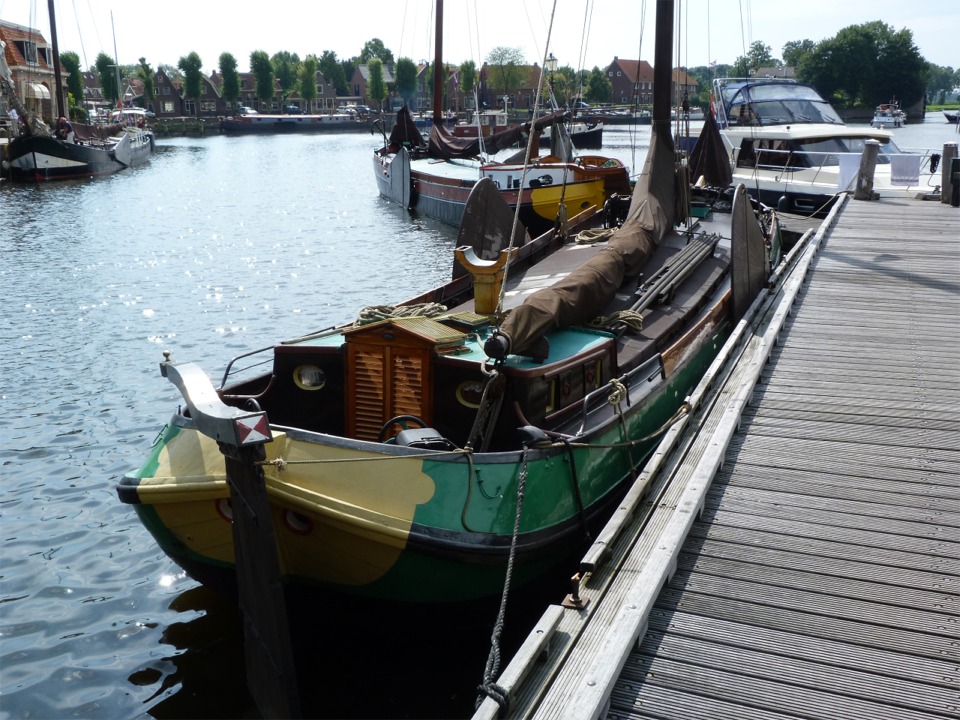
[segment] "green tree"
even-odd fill
[[[369,95],[377,104],[378,109],[382,110],[382,106],[387,94],[387,87],[384,80],[383,63],[375,57],[370,59],[367,65],[368,69],[368,84],[367,88]]]
[[[944,104],[940,98],[945,99],[947,94],[960,84],[960,70],[956,71],[951,67],[947,66],[939,66],[932,64],[928,64],[926,76],[926,91],[927,97],[931,99],[938,99],[940,104]]]
[[[191,52],[186,56],[181,57],[178,62],[178,68],[184,73],[184,94],[187,99],[193,99],[197,101],[195,104],[195,114],[199,116],[199,99],[202,94],[202,61],[199,55],[195,52]]]
[[[792,67],[798,67],[803,56],[813,51],[817,44],[812,41],[805,39],[798,41],[790,41],[785,44],[783,48],[783,61],[784,65]]]
[[[286,51],[282,51],[273,55],[271,61],[275,77],[281,88],[282,101],[284,100],[297,89],[297,83],[300,66],[300,60],[298,54],[292,54]]]
[[[256,91],[256,96],[261,103],[272,103],[275,93],[275,82],[272,65],[269,56],[263,51],[252,51],[250,57],[250,68],[255,77]]]
[[[222,96],[228,103],[235,103],[239,99],[241,90],[239,74],[237,68],[238,66],[236,58],[229,52],[224,52],[219,57],[218,65],[222,80],[221,91]]]
[[[591,102],[605,103],[609,101],[613,91],[612,85],[607,78],[605,72],[596,66],[591,70],[587,86],[586,97]]]
[[[80,60],[78,54],[71,51],[60,53],[59,59],[62,66],[67,72],[67,88],[71,99],[68,102],[71,108],[70,113],[71,118],[85,120],[87,116],[86,110],[83,106],[84,94],[84,84],[80,69]]]
[[[459,65],[460,81],[460,89],[463,94],[472,94],[477,84],[478,74],[476,63],[472,60],[468,60]]]
[[[354,73],[357,66],[357,58],[339,61],[341,66],[344,79],[345,88],[344,95],[354,95],[356,90],[352,85]]]
[[[154,98],[154,72],[143,56],[139,60],[139,64],[136,69],[136,76],[140,79],[143,84],[143,93],[142,100],[144,109],[149,110]]]
[[[924,91],[927,65],[912,40],[912,33],[908,30],[895,31],[883,22],[874,21],[841,29],[836,36],[818,43],[814,50],[801,57],[798,75],[803,81],[815,86],[821,94],[840,107],[872,107],[881,102],[887,102],[895,95],[907,106],[921,99]]]
[[[319,61],[319,69],[326,81],[333,84],[338,95],[349,95],[347,80],[344,74],[344,69],[342,64],[338,60],[335,52],[327,50],[322,52]]]
[[[163,71],[170,80],[175,82],[179,82],[183,80],[182,74],[177,67],[169,64],[162,63],[158,65],[158,72]]]
[[[762,67],[777,66],[783,65],[780,60],[773,57],[771,53],[771,48],[760,41],[754,41],[751,45],[749,50],[746,56],[739,56],[735,61],[732,72],[734,77],[749,77],[758,69]]]
[[[393,53],[385,47],[382,41],[378,38],[373,38],[365,43],[359,57],[359,64],[365,64],[369,65],[369,61],[373,58],[377,58],[384,64],[392,64],[394,61]]]
[[[300,64],[299,76],[298,80],[300,96],[306,105],[307,110],[313,110],[313,102],[316,98],[318,94],[317,82],[318,60],[315,56],[310,55]]]
[[[116,70],[114,60],[104,52],[100,52],[95,60],[95,66],[104,98],[108,100],[112,106],[116,106],[119,98],[119,91]]]
[[[521,88],[524,78],[524,73],[521,66],[525,63],[521,49],[502,46],[496,46],[488,55],[486,61],[490,68],[490,75],[489,80],[491,88],[500,96],[508,95]]]
[[[417,68],[413,60],[407,57],[402,57],[398,59],[396,66],[395,85],[395,90],[402,98],[405,104],[409,106],[413,106],[413,99],[416,94]]]

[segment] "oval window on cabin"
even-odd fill
[[[324,387],[326,380],[324,371],[316,365],[309,364],[298,366],[293,373],[293,378],[296,385],[302,389],[311,391],[318,390]]]

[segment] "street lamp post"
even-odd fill
[[[556,108],[556,99],[554,95],[554,73],[556,72],[558,65],[558,61],[551,51],[545,60],[544,64],[544,68],[547,73],[552,105]]]

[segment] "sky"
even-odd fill
[[[240,71],[248,71],[250,52],[263,49],[270,55],[285,49],[302,57],[332,49],[341,60],[358,55],[368,39],[379,38],[395,57],[406,56],[416,61],[433,59],[434,0],[270,0],[262,5],[205,0],[164,0],[159,3],[136,3],[99,0],[55,0],[60,51],[76,51],[84,67],[90,66],[101,51],[114,56],[114,27],[120,64],[135,64],[141,56],[154,68],[161,64],[176,65],[180,57],[197,51],[207,74],[216,69],[221,52],[230,52],[237,58]],[[815,42],[831,37],[844,27],[879,20],[898,30],[908,28],[924,59],[940,66],[960,67],[960,52],[956,40],[960,24],[960,1],[951,0],[675,0],[681,15],[679,26],[680,47],[677,64],[694,67],[716,62],[731,64],[756,41],[764,42],[778,58],[786,41],[810,39]],[[472,58],[479,67],[494,47],[520,48],[527,63],[543,62],[552,15],[554,19],[549,48],[563,67],[605,68],[615,58],[653,60],[654,0],[448,0],[444,5],[444,60],[457,64]],[[39,29],[50,40],[46,0],[0,0],[0,19]]]

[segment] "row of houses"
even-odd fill
[[[202,78],[201,95],[197,98],[186,97],[182,82],[160,69],[154,75],[153,97],[144,97],[144,84],[139,78],[129,78],[121,81],[123,103],[128,106],[137,105],[152,111],[158,118],[192,116],[211,117],[231,115],[238,106],[250,106],[261,112],[280,112],[284,107],[294,106],[306,113],[332,113],[345,103],[376,105],[369,95],[369,66],[360,64],[353,73],[349,96],[338,96],[335,87],[321,73],[317,73],[317,96],[308,102],[295,92],[285,96],[278,82],[271,100],[264,102],[257,97],[255,76],[251,73],[240,73],[240,97],[235,101],[228,101],[222,95],[222,78],[218,72]],[[39,31],[0,20],[0,41],[4,42],[4,56],[13,76],[13,83],[27,107],[41,116],[50,118],[60,114],[56,100],[52,50]],[[513,110],[533,109],[541,68],[535,64],[520,67],[522,75],[521,87],[504,97],[490,86],[492,70],[485,64],[478,72],[477,97],[461,92],[460,71],[455,65],[447,67],[446,109],[455,112],[473,109],[478,101],[482,107],[502,107],[505,103]],[[653,67],[644,60],[625,60],[615,57],[605,71],[613,89],[612,101],[616,104],[645,104],[653,101]],[[107,106],[96,73],[86,71],[83,76],[85,86],[83,101],[88,110]],[[418,67],[417,93],[413,103],[415,110],[429,110],[432,106],[432,89],[427,82],[427,65]],[[390,63],[383,65],[383,76],[389,94],[388,109],[397,109],[402,103],[395,90],[394,65]],[[675,70],[673,79],[679,94],[696,92],[697,83],[682,70]]]

